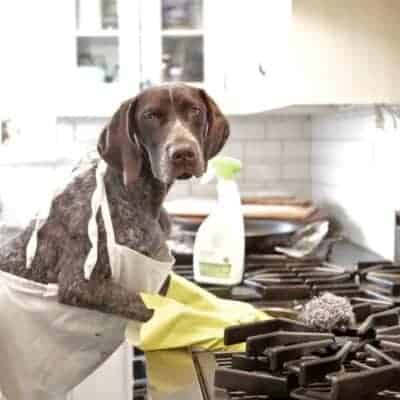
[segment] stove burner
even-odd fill
[[[215,375],[209,378],[204,396],[208,399],[257,400],[291,399],[308,400],[344,400],[355,399],[378,400],[400,399],[400,269],[390,263],[363,262],[354,270],[327,263],[316,257],[298,261],[280,255],[247,257],[245,277],[241,286],[234,288],[207,286],[207,289],[226,297],[248,301],[260,308],[274,306],[294,307],[307,301],[313,297],[327,291],[349,298],[355,317],[355,325],[329,333],[317,332],[300,322],[282,318],[273,319],[244,325],[228,327],[225,331],[225,344],[246,343],[246,351],[242,353],[194,353],[200,378],[204,374],[210,376],[210,371],[216,363]],[[214,385],[218,388],[216,392],[225,394],[213,397]],[[185,273],[190,274],[190,268],[186,268]],[[212,357],[213,363],[206,357]],[[203,367],[202,362],[208,360]]]
[[[268,320],[251,323],[232,326],[225,329],[224,336],[224,341],[226,345],[241,343],[247,340],[250,336],[254,336],[282,331],[295,332],[311,332],[312,328],[307,327],[306,325],[300,322],[284,318],[277,318]]]
[[[371,305],[355,304],[359,311],[357,325],[334,334],[328,333],[313,332],[301,323],[288,320],[282,318],[226,328],[225,341],[230,344],[246,341],[246,352],[226,355],[222,358],[221,353],[216,357],[215,384],[218,388],[226,390],[230,399],[243,400],[253,398],[284,399],[292,398],[302,400],[348,400],[352,398],[374,400],[400,399],[400,331],[399,318],[400,308],[393,308],[376,313],[370,313]]]
[[[254,272],[250,272],[245,275],[244,284],[254,288],[266,300],[305,300],[322,292],[329,291],[333,293],[344,294],[351,292],[356,292],[362,294],[358,283],[354,272],[348,272],[345,268],[315,260],[302,262],[296,262],[287,260],[278,267],[276,265],[273,267],[268,266]]]
[[[363,269],[359,272],[361,280],[364,284],[367,291],[375,293],[383,300],[392,302],[395,304],[400,304],[400,266],[386,263],[384,264],[370,266]]]

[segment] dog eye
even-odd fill
[[[198,116],[201,115],[202,112],[200,108],[196,107],[191,107],[191,112],[194,116]]]
[[[147,112],[144,112],[142,116],[143,116],[143,119],[147,120],[151,120],[157,118],[157,116],[154,112],[150,111],[145,111]]]

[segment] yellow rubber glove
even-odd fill
[[[133,321],[128,324],[126,335],[127,339],[131,344],[140,348],[145,351],[173,349],[191,346],[208,350],[220,350],[225,349],[243,351],[244,345],[225,346],[223,342],[224,330],[228,326],[271,318],[250,305],[242,302],[221,299],[181,277],[172,273],[170,277],[170,284],[166,296],[141,294],[142,299],[147,307],[156,311],[151,320],[141,325]]]

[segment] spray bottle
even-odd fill
[[[228,157],[216,157],[209,161],[207,173],[202,178],[202,183],[206,183],[215,177],[217,178],[217,190],[218,198],[216,207],[202,223],[195,238],[193,255],[194,269],[194,278],[196,282],[223,285],[234,285],[240,283],[243,276],[245,248],[244,223],[239,190],[234,178],[241,169],[242,165],[239,160]]]

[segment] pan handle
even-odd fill
[[[338,235],[324,239],[327,244],[327,248],[324,259],[325,259],[326,262],[330,262],[332,260],[332,256],[334,249],[335,245],[339,242],[344,240],[344,238],[342,235],[338,234]]]

